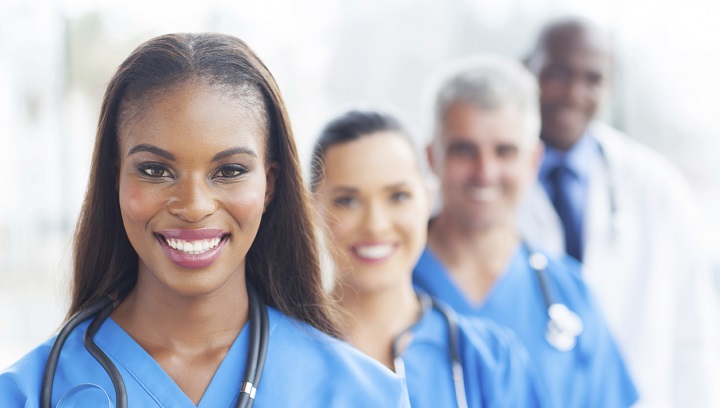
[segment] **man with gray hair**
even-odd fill
[[[441,208],[429,224],[427,245],[414,271],[413,279],[416,286],[448,304],[461,314],[488,318],[513,331],[527,349],[545,387],[550,407],[628,407],[637,399],[635,388],[613,339],[580,276],[579,263],[568,257],[551,258],[522,243],[515,227],[516,209],[527,188],[533,185],[542,155],[542,146],[538,137],[540,127],[537,84],[531,74],[517,62],[499,57],[484,56],[463,61],[452,66],[441,78],[435,99],[434,135],[426,150],[431,168],[440,181]]]
[[[539,183],[530,192],[519,213],[519,225],[524,237],[532,244],[555,253],[565,252],[584,263],[582,276],[595,293],[638,386],[640,396],[639,407],[720,407],[717,392],[720,387],[716,307],[711,289],[709,264],[704,261],[700,248],[688,185],[668,161],[613,129],[593,120],[609,84],[611,53],[609,36],[588,20],[566,19],[551,23],[543,31],[527,62],[539,82],[542,120],[541,137],[547,147],[539,173]]]

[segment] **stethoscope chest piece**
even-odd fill
[[[62,396],[56,407],[57,408],[75,408],[94,407],[101,408],[105,407],[110,408],[114,408],[114,404],[105,390],[97,384],[84,383],[74,387]]]
[[[530,266],[536,273],[543,299],[547,309],[548,318],[546,334],[546,339],[550,345],[560,351],[568,351],[573,349],[577,343],[577,337],[583,332],[583,323],[579,316],[562,303],[554,302],[547,279],[546,273],[549,263],[548,257],[539,252],[530,252],[528,260]]]
[[[549,344],[561,351],[569,351],[573,349],[577,342],[577,337],[583,332],[583,324],[578,315],[569,309],[564,304],[554,303],[549,306],[548,311],[549,319],[546,334],[546,338]]]

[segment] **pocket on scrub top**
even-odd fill
[[[114,408],[114,405],[106,391],[98,385],[89,383],[85,383],[74,387],[64,394],[55,408],[85,408],[90,407],[105,408],[103,407]]]

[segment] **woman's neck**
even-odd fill
[[[142,346],[152,354],[152,350],[170,352],[184,350],[202,352],[212,349],[229,348],[248,319],[248,298],[243,273],[236,273],[222,286],[211,293],[197,296],[185,296],[171,290],[146,274],[140,273],[135,288],[123,301],[112,314],[112,318],[122,327]]]
[[[478,303],[483,300],[494,283],[506,270],[510,259],[520,241],[513,223],[510,223],[472,229],[455,225],[450,219],[442,214],[431,223],[428,234],[428,246],[440,260],[458,286],[471,301]]]
[[[347,330],[352,344],[362,351],[390,368],[394,369],[392,350],[392,344],[396,336],[411,326],[420,318],[421,306],[410,281],[408,281],[394,287],[375,291],[358,292],[356,289],[340,285],[338,289],[342,291],[340,305],[351,317]]]
[[[248,299],[244,273],[236,272],[220,287],[209,293],[197,296],[180,294],[164,285],[145,271],[140,271],[135,288],[113,312],[112,317],[162,368],[168,375],[195,404],[199,403],[218,368],[248,319]]]

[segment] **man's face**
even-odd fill
[[[525,118],[520,110],[510,106],[494,110],[486,110],[467,103],[456,103],[449,108],[444,116],[438,145],[428,149],[429,160],[433,170],[440,180],[444,214],[458,225],[473,230],[487,230],[493,228],[513,228],[515,210],[524,191],[534,179],[542,151],[539,140],[527,140]]]
[[[572,147],[585,131],[597,112],[607,82],[610,63],[610,59],[607,47],[598,40],[576,32],[570,32],[564,36],[558,35],[556,39],[549,38],[539,74],[539,84],[541,93],[542,139],[551,146],[563,151]]]

